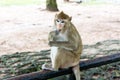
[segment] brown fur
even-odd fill
[[[68,19],[69,17],[66,13],[65,15],[63,11],[61,12],[57,15],[57,18],[62,19]]]
[[[60,14],[56,14],[55,19],[61,19],[65,20],[65,26],[63,27],[61,31],[57,32],[58,31],[53,31],[49,33],[49,44],[51,47],[54,46],[58,47],[58,49],[56,55],[52,55],[51,59],[52,61],[52,66],[53,64],[52,68],[55,70],[58,70],[60,68],[64,68],[73,67],[73,71],[76,77],[76,80],[80,80],[80,73],[79,66],[80,56],[82,52],[82,41],[80,36],[77,30],[74,25],[73,25],[71,21],[71,17],[70,17],[66,14],[63,12],[58,13]],[[53,61],[52,57],[55,57]],[[55,26],[57,26],[56,23],[55,21]],[[51,54],[53,54],[52,52]]]
[[[73,67],[73,71],[75,75],[76,79],[76,80],[80,80],[80,73],[79,66],[80,56],[82,52],[82,41],[80,36],[74,25],[72,24],[71,20],[72,18],[68,16],[68,15],[63,12],[58,13],[60,14],[56,14],[55,19],[63,19],[65,21],[65,25],[60,32],[56,34],[56,32],[54,31],[50,32],[49,37],[49,41],[52,42],[50,41],[54,42],[50,44],[51,48],[53,46],[57,46],[58,48],[57,55],[53,55],[55,58],[54,62],[53,59],[51,59],[52,61],[53,66],[54,64],[53,69],[58,70],[60,68],[64,68]],[[64,36],[66,36],[67,40],[64,40]],[[58,34],[63,34],[63,37],[62,37]],[[60,40],[63,38],[63,41]],[[55,26],[57,26],[56,24],[55,22]],[[63,44],[60,42],[64,42]]]

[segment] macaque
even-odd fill
[[[59,12],[61,13],[55,15],[54,24],[55,24],[54,26],[54,30],[49,33],[49,39],[48,37],[50,48],[51,46],[51,52],[50,56],[52,64],[52,70],[59,70],[61,68],[67,68],[72,67],[72,69],[75,75],[76,79],[76,80],[80,80],[80,68],[79,64],[80,60],[80,56],[82,52],[82,41],[80,36],[74,25],[73,25],[71,21],[72,17],[70,17],[62,11],[63,12]],[[44,64],[44,68],[42,69],[46,69]]]

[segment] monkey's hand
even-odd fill
[[[49,41],[56,41],[56,38],[59,33],[58,31],[52,31],[49,33],[48,40]]]

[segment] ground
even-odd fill
[[[26,73],[35,71],[39,71],[41,69],[41,65],[46,61],[48,61],[49,57],[50,50],[46,50],[49,49],[47,38],[48,38],[48,34],[51,30],[53,25],[53,21],[54,17],[57,12],[53,12],[47,11],[45,9],[45,4],[39,4],[41,5],[36,5],[8,6],[0,6],[0,59],[0,78],[4,78],[6,80],[5,78],[13,76],[17,76]],[[103,56],[118,53],[120,52],[120,26],[119,28],[120,22],[120,8],[119,3],[113,2],[116,4],[102,4],[100,3],[96,5],[97,4],[78,4],[73,1],[74,2],[68,3],[63,3],[62,0],[56,0],[60,2],[58,2],[58,7],[60,11],[63,11],[69,15],[72,16],[72,21],[74,25],[75,25],[81,36],[83,43],[84,47],[82,57],[81,55],[81,60],[92,59]],[[116,63],[112,64],[110,64],[99,67],[86,70],[81,72],[82,79],[85,80],[119,80],[120,72],[120,62]],[[10,55],[4,55],[6,54],[12,54]],[[105,0],[108,1],[113,1],[111,0]],[[102,1],[104,0],[100,0],[98,1]]]
[[[53,26],[53,21],[54,17],[57,12],[53,12],[47,11],[45,9],[45,4],[40,4],[42,5],[38,5],[18,6],[1,6],[0,9],[0,56],[5,54],[9,54],[17,52],[30,51],[39,51],[43,49],[49,49],[47,38],[48,38],[48,34],[52,28],[51,26]],[[84,45],[87,44],[93,44],[100,41],[107,40],[117,39],[118,41],[120,38],[120,5],[114,4],[108,4],[88,5],[83,5],[75,3],[65,3],[61,2],[57,4],[60,11],[63,11],[69,15],[72,16],[72,21],[73,23],[76,27],[80,34]]]

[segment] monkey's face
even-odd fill
[[[55,15],[54,24],[55,22],[55,27],[57,31],[63,31],[64,32],[67,28],[69,26],[65,26],[67,25],[67,23],[71,22],[72,17],[70,17],[62,11],[63,12],[59,12],[61,13]]]
[[[56,27],[58,31],[60,31],[64,28],[65,24],[65,21],[62,19],[56,19]]]

